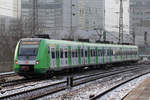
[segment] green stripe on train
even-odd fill
[[[110,64],[112,61],[112,55],[110,55],[109,60]],[[111,46],[110,49],[111,51]]]
[[[96,64],[98,64],[98,48],[96,46],[95,50],[96,48]]]
[[[78,64],[81,64],[81,57],[80,46],[78,46]]]
[[[104,46],[102,50],[103,54],[102,61],[104,65],[105,61],[105,57],[104,59],[105,53],[104,55],[105,51],[104,53]]]
[[[88,48],[88,63],[89,65],[91,61],[90,56],[90,45]]]
[[[68,46],[68,52],[69,50],[68,58],[68,62],[69,66],[72,66],[72,62],[71,51],[71,46]]]
[[[121,54],[120,56],[120,60],[122,61],[123,60],[123,56]],[[121,53],[122,52],[122,48],[120,48]]]
[[[60,56],[59,51],[59,45],[56,45],[56,66],[57,68],[60,67],[60,59],[59,54]]]

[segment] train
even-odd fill
[[[137,62],[139,59],[138,51],[138,47],[135,45],[128,45],[114,44],[94,43],[82,42],[63,40],[45,39],[43,38],[23,38],[18,42],[15,50],[14,61],[14,71],[20,75],[25,77],[37,75],[48,75],[50,76],[55,72],[68,69],[77,68],[90,67],[99,66],[97,67],[102,67],[102,65],[129,62]]]

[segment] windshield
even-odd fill
[[[21,44],[19,48],[19,56],[36,56],[38,52],[39,45],[37,44]]]

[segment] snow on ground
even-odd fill
[[[131,76],[134,76],[134,74],[132,73],[129,75],[129,72],[128,75],[124,74],[122,75],[118,75],[118,76],[114,78],[115,77],[110,77],[104,80],[103,79],[97,80],[93,82],[90,82],[86,84],[78,86],[74,88],[64,91],[48,96],[42,98],[39,100],[89,100],[89,97],[93,95],[96,95],[103,92],[104,91],[112,87],[117,84],[123,82],[121,81],[125,80]],[[130,82],[124,86],[127,86],[125,87],[123,86],[119,89],[121,90],[116,90],[114,93],[114,95],[110,94],[105,97],[104,97],[101,99],[98,100],[120,100],[120,98],[124,96],[134,88],[138,85],[145,79],[148,77],[150,77],[150,74],[149,74],[147,75],[146,75],[137,79],[132,81],[130,84]],[[116,99],[113,99],[113,97],[116,97]]]
[[[56,81],[52,80],[49,80],[37,82],[33,82],[25,84],[24,84],[17,86],[16,86],[12,88],[5,88],[0,91],[0,97],[3,96],[4,96],[16,93],[29,90],[36,88],[37,88],[49,85],[57,83],[64,81],[64,79],[60,80],[54,80]]]
[[[125,96],[133,89],[135,88],[147,78],[150,77],[150,74],[146,74],[148,75],[145,75],[139,78],[135,79],[131,81],[126,84],[123,85],[112,91],[106,95],[105,95],[97,100],[120,100]]]

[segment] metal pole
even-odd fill
[[[36,27],[38,23],[38,11],[37,0],[33,0],[33,30],[32,28],[33,32],[32,30],[32,35],[34,35],[36,31]]]
[[[119,24],[119,43],[122,44],[123,42],[123,2],[124,1],[120,0],[120,11]]]
[[[133,27],[133,34],[132,32],[133,38],[133,43],[135,46],[135,29]]]
[[[71,0],[70,4],[71,2],[70,7],[71,5],[71,10],[70,13],[71,11],[70,22],[70,39],[73,39],[72,26],[72,0]]]
[[[146,43],[144,43],[146,47],[147,45],[147,32],[145,32],[144,35],[144,42]]]

